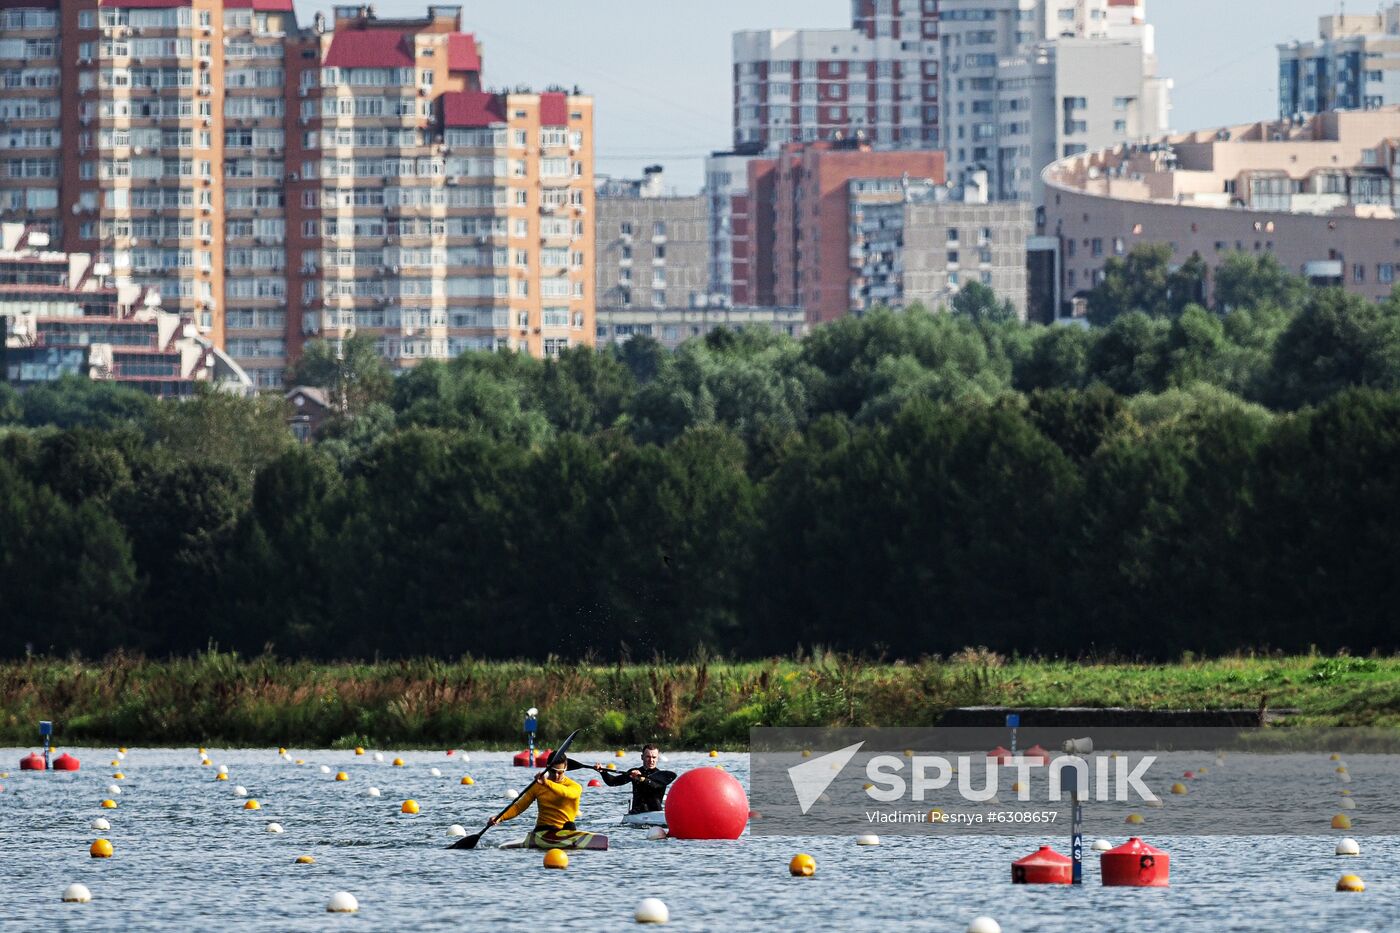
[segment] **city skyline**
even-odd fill
[[[744,29],[844,27],[850,24],[850,0],[765,0],[760,4],[715,0],[703,7],[669,6],[664,23],[651,5],[634,0],[607,0],[605,16],[596,5],[565,4],[556,0],[541,0],[531,5],[538,15],[525,18],[518,4],[476,3],[463,10],[463,28],[481,40],[489,85],[575,83],[597,99],[597,163],[599,176],[638,177],[646,164],[664,164],[668,184],[684,195],[700,191],[705,154],[731,145],[731,33]],[[1277,110],[1277,43],[1314,37],[1319,16],[1337,12],[1337,0],[1235,0],[1223,5],[1214,0],[1147,0],[1147,19],[1155,26],[1160,73],[1174,81],[1171,129],[1179,131],[1273,118]],[[574,40],[562,51],[556,43],[536,44],[525,27],[541,22],[553,24]],[[421,4],[406,0],[389,0],[374,5],[381,16],[421,16]],[[683,37],[692,61],[677,65],[675,44],[651,40],[660,25]],[[317,10],[329,13],[332,5],[296,0],[298,20],[307,24]]]

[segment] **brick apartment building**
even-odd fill
[[[70,252],[87,252],[159,294],[164,308],[186,316],[241,363],[260,387],[274,387],[306,339],[369,332],[396,368],[477,348],[513,347],[541,356],[593,341],[592,100],[564,90],[483,92],[480,47],[461,27],[460,6],[431,6],[421,19],[380,19],[370,7],[337,7],[329,24],[319,15],[303,28],[288,0],[0,0],[0,219],[46,233]]]
[[[940,151],[910,150],[875,151],[862,140],[783,145],[775,159],[753,159],[748,164],[749,194],[734,218],[735,230],[744,229],[745,260],[734,262],[736,304],[804,307],[810,326],[830,321],[847,314],[856,273],[851,264],[851,233],[848,184],[857,179],[912,177],[941,185],[945,180],[944,154]],[[748,277],[741,281],[736,278],[742,268]]]

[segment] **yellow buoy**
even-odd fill
[[[128,748],[126,747],[119,747],[118,750],[119,753],[124,754],[128,752]]]
[[[204,747],[199,747],[198,752],[202,757],[207,753],[207,749]]]
[[[801,753],[801,757],[805,759],[806,758],[810,758],[812,754],[810,749],[804,749]]]
[[[904,757],[908,758],[912,758],[914,753],[912,749],[905,749],[903,752]]]
[[[225,781],[229,780],[227,772],[222,772],[217,774],[216,773],[215,781]]]
[[[286,747],[279,747],[278,752],[279,756],[287,754],[287,750]]]
[[[1188,790],[1185,784],[1180,782],[1176,782],[1171,787],[1171,793],[1175,795],[1187,795]]]
[[[615,757],[621,758],[626,756],[625,750],[620,749],[615,751]]]
[[[397,757],[392,760],[392,765],[397,767],[401,767],[405,764],[402,758]]]
[[[1339,791],[1340,795],[1344,797],[1348,797],[1352,794],[1351,790],[1347,789],[1343,789]]]
[[[474,780],[469,776],[463,776],[459,783],[467,786],[474,785]]]
[[[1363,892],[1365,889],[1364,881],[1358,876],[1354,874],[1344,874],[1339,879],[1336,885],[1336,890],[1340,892]]]
[[[305,765],[305,760],[300,758],[296,758],[294,763],[297,765]]]
[[[337,772],[334,778],[335,781],[348,781],[348,775],[345,771]]]
[[[89,851],[92,858],[110,858],[113,854],[114,850],[111,842],[104,838],[99,838],[92,843]]]
[[[718,757],[718,751],[713,749],[709,751],[709,757],[713,758]]]
[[[551,849],[546,851],[543,861],[544,867],[550,869],[563,869],[567,868],[569,861],[568,857],[563,850],[557,849]]]
[[[417,814],[421,811],[419,805],[414,799],[409,799],[404,801],[401,807],[401,813],[406,814]]]
[[[300,855],[295,860],[295,864],[315,864],[315,859],[310,855]]]
[[[1349,769],[1344,765],[1340,765],[1335,769],[1335,773],[1340,774],[1347,774]]]
[[[1138,825],[1143,824],[1144,820],[1140,814],[1134,813],[1130,813],[1125,820],[1125,823],[1133,825]]]
[[[250,799],[245,802],[243,809],[246,810],[260,810],[260,803],[255,799]]]
[[[1331,819],[1331,827],[1335,829],[1348,829],[1352,828],[1352,821],[1346,814],[1338,813]]]
[[[115,800],[111,799],[105,799],[101,802],[100,806],[105,809],[113,809],[117,808],[117,804]]]
[[[201,766],[212,766],[212,760],[205,758],[201,760]]]
[[[120,761],[117,759],[113,759],[110,763],[111,766],[116,767],[120,765]]]
[[[1339,753],[1333,753],[1329,756],[1329,760],[1334,761],[1341,761]]]
[[[362,756],[365,752],[364,748],[360,746],[356,746],[354,750],[354,754],[358,756]]]
[[[616,766],[614,763],[610,763],[606,766],[608,770],[616,770]]]
[[[124,773],[118,771],[113,774],[113,778],[117,780],[125,779]]]
[[[791,860],[789,864],[789,870],[792,875],[796,877],[810,877],[814,875],[815,871],[815,860],[809,854],[803,853],[798,853]]]

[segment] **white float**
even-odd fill
[[[111,829],[111,826],[108,820],[99,817],[93,820],[90,824],[90,828],[97,831],[107,831]]]
[[[448,837],[459,838],[464,837],[468,834],[463,826],[459,824],[454,824],[448,828],[447,833]]]
[[[373,759],[377,762],[381,762],[385,759],[381,752],[375,752],[373,755]]]
[[[320,772],[324,774],[330,774],[330,768],[325,765],[321,765],[320,768]]]
[[[645,898],[638,905],[634,913],[635,920],[639,923],[645,923],[664,924],[669,922],[669,910],[663,901],[657,898]]]
[[[80,883],[73,883],[66,887],[62,895],[62,900],[67,903],[87,903],[91,901],[91,892],[86,886]]]
[[[1104,839],[1096,839],[1091,846],[1092,851],[1097,851],[1102,852],[1111,850],[1113,847],[1112,843]]]
[[[974,919],[967,928],[967,933],[1002,933],[999,923],[992,918],[983,916]]]
[[[877,834],[861,834],[856,837],[855,841],[858,846],[876,846],[880,845],[880,840]]]
[[[247,797],[248,793],[247,789],[241,785],[234,786],[233,792],[234,796],[240,798]]]
[[[647,830],[646,837],[649,840],[660,840],[668,837],[668,832],[666,828],[662,826],[654,826]]]
[[[326,911],[337,913],[353,913],[359,910],[358,900],[351,893],[342,891],[335,893],[327,904]]]
[[[284,832],[284,830],[280,823],[272,822],[267,825],[266,832],[274,834],[280,834]]]
[[[220,765],[217,769],[218,773],[223,774],[228,774],[228,767],[225,765]]]
[[[122,792],[120,787],[116,784],[112,784],[107,786],[107,791],[110,795],[115,796],[120,795]]]
[[[1355,839],[1349,838],[1345,838],[1339,841],[1335,849],[1336,856],[1359,856],[1360,852],[1359,845]]]
[[[367,795],[371,797],[376,797],[376,798],[381,796],[381,791],[376,787],[369,787],[367,793]]]
[[[439,768],[434,767],[429,770],[432,777],[441,777],[441,772]]]

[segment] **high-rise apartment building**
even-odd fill
[[[672,319],[678,328],[686,310],[708,306],[708,268],[709,236],[706,199],[704,195],[677,196],[664,191],[662,166],[651,166],[643,180],[627,182],[611,181],[601,187],[597,197],[595,240],[597,246],[598,338],[603,341],[651,331],[653,321],[659,329]],[[635,325],[645,326],[647,330],[635,331]],[[680,334],[678,330],[671,334],[673,341]]]
[[[766,306],[803,307],[810,325],[831,321],[848,313],[856,271],[850,262],[852,237],[848,185],[854,180],[915,178],[941,184],[945,179],[943,152],[928,150],[902,151],[873,151],[869,144],[854,140],[783,145],[775,159],[756,159],[749,162],[749,204],[754,209],[749,224],[747,268],[753,273],[749,281],[736,282],[736,302]]]
[[[1319,18],[1319,40],[1312,42],[1279,44],[1279,112],[1282,120],[1329,110],[1370,109],[1400,103],[1400,3],[1392,3],[1374,13],[1329,15]]]
[[[756,146],[771,151],[785,142],[859,137],[878,148],[943,148],[948,154],[949,177],[960,181],[969,172],[987,172],[995,198],[1026,200],[1034,198],[1039,170],[1069,147],[1102,145],[1101,122],[1119,143],[1165,132],[1170,82],[1157,77],[1152,28],[1145,20],[1145,0],[853,0],[852,29],[762,30],[734,34],[734,139],[736,146]],[[1120,104],[1117,114],[1086,115],[1090,97]],[[1017,71],[1013,84],[1001,86],[1009,68]],[[1095,77],[1088,95],[1080,78]],[[1011,110],[1012,98],[1032,112]]]
[[[460,6],[432,6],[422,19],[379,19],[370,7],[337,7],[329,26],[319,14],[309,28],[298,26],[290,0],[7,0],[0,22],[0,215],[50,234],[68,250],[89,252],[161,294],[163,306],[185,315],[244,365],[260,386],[275,386],[305,339],[370,332],[391,364],[402,367],[476,348],[512,347],[543,356],[593,339],[592,99],[560,89],[492,95],[481,90],[481,53],[472,35],[461,32]]]

